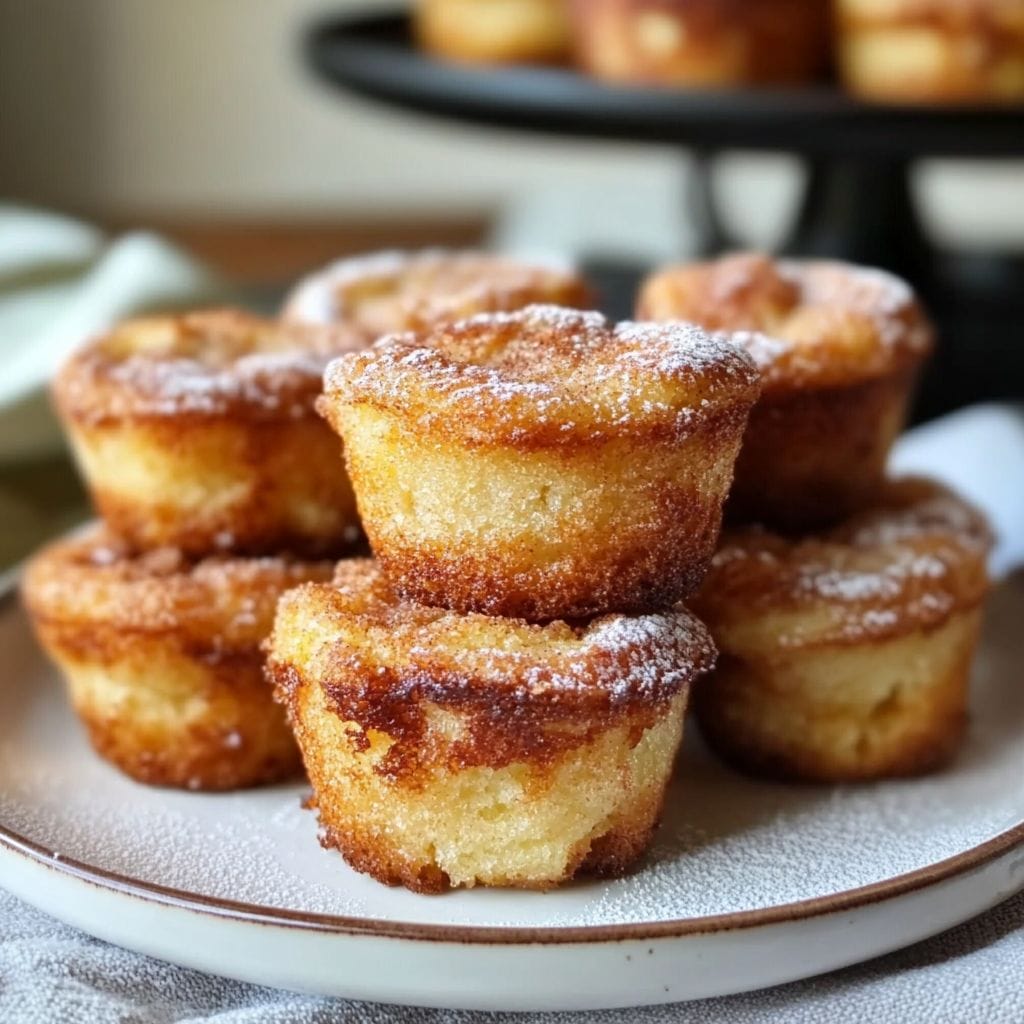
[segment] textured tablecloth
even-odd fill
[[[741,996],[643,1009],[583,1014],[492,1014],[418,1009],[306,997],[223,980],[135,955],[86,936],[34,910],[0,890],[0,1020],[5,1024],[180,1024],[198,1022],[229,1024],[318,1024],[407,1021],[417,1024],[513,1024],[595,1021],[610,1024],[668,1024],[759,1024],[763,1021],[790,1024],[903,1024],[1021,1024],[1024,1020],[1024,895],[1018,896],[983,917],[907,950],[823,977]]]

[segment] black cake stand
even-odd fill
[[[941,326],[944,342],[922,390],[919,414],[926,417],[982,398],[1019,397],[1024,393],[1024,345],[1019,337],[1024,321],[1024,258],[942,252],[930,243],[918,220],[909,180],[912,162],[919,157],[1024,157],[1024,111],[1019,108],[901,107],[864,104],[827,85],[790,89],[725,91],[611,87],[564,68],[478,68],[441,62],[416,50],[407,13],[334,18],[315,25],[307,36],[307,57],[318,74],[337,86],[402,108],[488,126],[568,136],[678,144],[697,155],[700,169],[692,187],[690,211],[707,254],[729,248],[732,243],[715,212],[706,174],[707,159],[722,149],[789,151],[805,159],[808,179],[798,216],[783,249],[791,254],[831,256],[888,268],[910,279],[925,296]],[[628,313],[628,291],[611,303],[613,313]],[[629,286],[635,283],[628,272],[610,277]]]

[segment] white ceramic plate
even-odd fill
[[[923,780],[834,789],[761,784],[735,775],[710,758],[695,735],[688,736],[653,853],[637,873],[622,881],[579,884],[548,894],[478,890],[431,898],[381,886],[317,846],[313,816],[300,808],[302,785],[231,795],[199,795],[144,788],[125,779],[92,755],[15,602],[8,600],[0,616],[0,884],[42,909],[111,942],[191,967],[273,986],[398,1003],[491,1009],[586,1009],[674,1001],[754,989],[833,969],[906,945],[973,916],[1024,887],[1024,688],[1019,683],[1024,654],[1024,578],[1002,584],[993,601],[974,681],[974,715],[968,745],[952,770]]]

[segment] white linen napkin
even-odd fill
[[[58,451],[63,443],[44,391],[48,379],[73,347],[125,317],[156,310],[208,304],[224,297],[227,289],[207,269],[159,236],[139,231],[108,241],[98,229],[56,214],[0,203],[0,464],[36,457]]]
[[[918,473],[944,480],[985,511],[996,533],[997,542],[990,563],[993,576],[998,578],[1024,565],[1024,405],[992,403],[969,407],[913,429],[900,439],[890,460],[890,470],[895,473]]]

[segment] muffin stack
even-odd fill
[[[932,330],[908,286],[886,274],[836,263],[779,261],[748,255],[659,271],[642,286],[636,323],[612,324],[588,311],[589,290],[575,272],[475,254],[426,253],[346,260],[299,284],[277,324],[226,311],[127,323],[74,355],[55,382],[57,405],[104,522],[39,554],[26,574],[25,596],[41,640],[66,675],[72,699],[99,752],[139,781],[218,790],[282,779],[305,763],[325,844],[377,879],[425,893],[478,884],[547,888],[584,871],[619,875],[646,850],[661,811],[691,689],[705,737],[727,760],[754,774],[812,781],[864,780],[934,769],[953,756],[964,730],[968,672],[981,621],[990,535],[981,515],[932,481],[886,479],[887,454],[903,424],[912,383],[932,344]],[[376,558],[345,558],[360,528]]]
[[[276,781],[297,774],[301,761],[284,715],[265,684],[261,643],[268,634],[278,596],[303,581],[330,578],[335,559],[359,537],[354,498],[345,474],[337,472],[338,441],[313,410],[324,367],[331,357],[363,342],[342,329],[282,326],[232,310],[128,321],[72,356],[53,386],[58,410],[102,521],[38,554],[25,573],[24,595],[42,643],[64,672],[73,703],[97,752],[138,781],[198,790],[222,790]]]
[[[903,426],[913,379],[931,347],[931,329],[908,286],[888,274],[836,263],[782,261],[747,255],[664,270],[645,281],[639,300],[639,315],[658,320],[689,320],[732,332],[760,366],[764,391],[747,428],[727,512],[732,521],[693,607],[709,626],[722,653],[717,670],[697,692],[696,715],[711,745],[734,764],[757,774],[812,781],[855,781],[926,771],[946,764],[958,747],[966,721],[968,673],[980,626],[990,535],[982,516],[949,490],[926,480],[886,480],[885,465],[891,444]]]
[[[742,350],[691,325],[609,324],[600,314],[533,305],[518,313],[485,315],[379,340],[372,350],[341,357],[328,368],[320,410],[341,435],[363,522],[377,560],[342,563],[332,584],[303,586],[281,599],[267,665],[292,719],[313,788],[325,843],[380,880],[424,891],[479,884],[548,888],[582,870],[619,873],[642,853],[656,824],[681,732],[689,684],[713,664],[713,647],[703,626],[677,602],[698,587],[714,549],[740,439],[760,386],[753,362]]]

